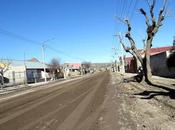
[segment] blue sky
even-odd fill
[[[0,0],[0,43],[1,47],[0,56],[1,58],[18,59],[24,59],[24,52],[26,59],[29,59],[35,57],[41,60],[41,46],[39,44],[48,39],[53,39],[46,43],[54,48],[54,49],[62,51],[64,53],[56,52],[47,48],[46,49],[46,61],[49,62],[53,58],[60,58],[62,62],[80,62],[84,60],[95,62],[110,62],[112,59],[112,52],[111,48],[114,47],[119,48],[119,43],[113,35],[118,32],[124,33],[126,28],[119,22],[115,18],[116,15],[120,16],[123,12],[123,17],[133,13],[131,21],[133,27],[133,31],[132,33],[137,42],[137,47],[142,48],[142,40],[145,36],[145,25],[144,18],[138,13],[137,9],[141,7],[147,8],[145,0],[132,0],[131,6],[129,6],[129,1],[125,0]],[[173,37],[175,34],[175,30],[174,26],[175,20],[174,11],[175,5],[175,1],[169,0],[170,17],[168,16],[160,30],[156,36],[154,42],[154,47],[172,45]],[[19,35],[31,40],[37,41],[38,45],[34,43],[13,35]],[[159,0],[156,7],[156,10],[161,7],[161,0]],[[137,1],[136,9],[134,7],[134,3]],[[123,7],[125,11],[121,12]],[[6,33],[2,30],[8,31]]]

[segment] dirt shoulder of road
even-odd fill
[[[174,94],[164,90],[149,86],[145,86],[138,83],[123,83],[122,81],[123,77],[120,74],[112,73],[113,81],[115,85],[115,91],[116,97],[117,95],[116,101],[120,99],[120,105],[116,105],[120,108],[118,109],[120,117],[120,118],[119,122],[122,130],[161,130],[174,130],[175,126],[175,111],[174,107],[175,103],[175,99],[171,96]]]
[[[15,85],[14,89],[13,89],[9,91],[5,89],[4,90],[0,92],[0,102],[5,100],[13,98],[19,96],[29,93],[42,90],[43,89],[48,89],[50,87],[54,87],[54,86],[63,84],[69,82],[75,81],[81,79],[82,79],[93,76],[93,75],[86,75],[84,76],[71,78],[66,80],[61,80],[50,82],[44,83],[32,84],[27,86],[21,87],[16,87]],[[97,73],[95,74],[94,75],[99,74]]]
[[[111,76],[110,81],[107,87],[107,89],[105,95],[105,99],[103,104],[101,113],[97,121],[98,128],[97,126],[96,129],[92,129],[95,130],[130,130],[134,130],[136,129],[136,125],[135,125],[133,120],[129,113],[129,104],[126,104],[130,102],[126,100],[126,97],[121,94],[122,92],[118,87],[120,81],[116,78],[116,76],[111,73]]]

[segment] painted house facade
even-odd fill
[[[150,51],[151,56],[150,57],[151,67],[153,75],[161,76],[166,77],[173,77],[174,79],[175,75],[175,68],[168,68],[167,64],[167,60],[171,54],[175,51],[175,46],[165,46],[167,47],[151,48]],[[126,58],[125,59],[125,66],[127,66],[126,68],[126,72],[131,73],[135,73],[137,72],[137,68],[136,59],[135,61],[134,57],[128,57]],[[140,50],[140,53],[143,57],[144,55],[144,54],[142,50]]]

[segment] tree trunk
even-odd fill
[[[144,60],[143,64],[143,68],[145,77],[145,81],[149,84],[153,83],[152,82],[152,75],[150,61],[150,49],[152,42],[152,38],[148,40],[147,41],[147,46],[146,47]]]

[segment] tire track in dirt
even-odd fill
[[[73,129],[77,130],[82,129],[89,129],[91,126],[95,121],[99,115],[100,111],[100,107],[102,104],[104,100],[104,98],[106,87],[107,84],[106,84],[109,80],[109,76],[110,75],[106,74],[102,76],[101,79],[99,79],[98,83],[94,85],[94,89],[86,96],[76,108],[66,119],[57,129],[58,130],[64,130]]]
[[[49,91],[46,89],[40,92],[35,92],[28,94],[24,95],[26,96],[30,96],[28,98],[21,100],[21,96],[12,100],[8,103],[2,103],[1,112],[2,112],[0,116],[0,129],[3,130],[14,130],[18,130],[22,128],[27,129],[33,128],[32,129],[32,130],[37,129],[51,129],[55,127],[53,126],[57,126],[55,128],[66,119],[69,115],[86,96],[87,95],[94,89],[95,85],[101,77],[102,73],[91,77],[78,81],[68,84],[70,83],[65,84],[66,87],[64,87],[61,89],[53,88],[53,90],[49,90]],[[18,106],[17,109],[13,107]],[[16,100],[16,105],[15,103]],[[25,103],[24,105],[22,104]],[[9,109],[8,107],[9,104]],[[55,125],[52,124],[54,123]]]
[[[87,82],[88,81],[92,80],[92,78],[87,78],[89,79],[84,79],[80,81],[76,81],[72,82],[66,84],[66,87],[65,85],[63,90],[62,88],[55,86],[55,87],[51,89],[49,88],[45,90],[45,89],[38,92],[37,90],[37,92],[33,92],[29,94],[26,94],[24,98],[24,96],[20,96],[11,100],[9,100],[5,102],[0,103],[0,118],[2,118],[6,116],[5,114],[7,110],[8,112],[8,114],[15,112],[13,111],[17,112],[19,110],[23,109],[29,105],[36,104],[37,102],[41,102],[43,100],[47,99],[51,96],[54,96],[56,93],[57,95],[62,93],[67,90],[66,88],[68,87],[68,89],[69,89],[76,84],[77,85],[81,85]]]

